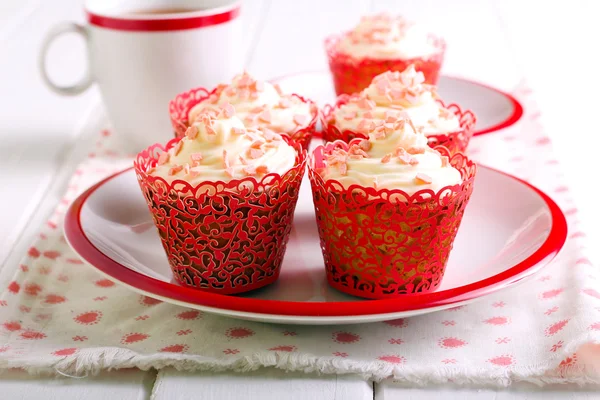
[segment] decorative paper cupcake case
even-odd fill
[[[278,277],[292,225],[293,217],[306,162],[305,150],[298,150],[294,167],[284,175],[268,174],[260,180],[251,177],[224,182],[204,182],[193,186],[184,180],[176,180],[170,183],[159,177],[149,175],[145,172],[156,165],[159,155],[173,147],[182,138],[175,138],[164,147],[159,144],[153,145],[139,154],[134,162],[136,175],[166,253],[175,278],[184,286],[225,294],[241,293],[259,288],[274,282]]]
[[[189,125],[188,114],[195,106],[208,98],[218,90],[216,88],[210,91],[204,88],[196,88],[191,90],[177,95],[169,104],[169,113],[175,137],[183,137]],[[311,139],[317,128],[317,123],[320,118],[320,112],[317,106],[310,100],[296,94],[291,95],[310,105],[312,114],[312,119],[305,128],[299,129],[288,135],[292,140],[300,145],[303,149],[307,150]]]
[[[423,73],[427,84],[436,84],[438,80],[441,67],[444,57],[446,45],[443,39],[432,36],[430,38],[434,44],[438,51],[427,58],[399,59],[383,59],[363,58],[358,60],[346,54],[340,53],[337,49],[337,44],[341,37],[336,35],[328,37],[325,42],[325,47],[328,59],[329,65],[333,78],[336,95],[357,93],[369,86],[373,78],[378,75],[387,71],[403,71],[411,65],[414,65],[416,70]]]
[[[345,293],[372,299],[398,297],[403,295],[435,290],[441,282],[452,246],[472,190],[477,166],[460,153],[450,157],[450,163],[461,172],[463,184],[446,187],[437,192],[422,190],[410,195],[401,190],[376,189],[354,185],[346,189],[339,182],[331,180],[325,182],[318,173],[324,166],[324,157],[335,149],[348,149],[352,142],[336,141],[317,148],[309,162],[309,176],[311,181],[318,228],[328,281],[331,286]],[[441,146],[437,150],[448,157],[449,151]]]

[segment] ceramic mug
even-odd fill
[[[243,68],[242,28],[240,18],[240,0],[89,0],[84,4],[88,23],[84,26],[74,23],[62,23],[49,32],[42,46],[40,61],[40,70],[45,83],[55,92],[65,95],[77,95],[89,88],[93,83],[97,83],[113,126],[117,133],[127,138],[133,146],[132,150],[138,150],[156,142],[164,142],[173,137],[168,111],[168,102],[179,93],[194,87],[214,87],[219,83],[228,81]],[[88,58],[88,69],[82,80],[71,86],[59,86],[50,79],[45,66],[47,53],[51,43],[58,36],[72,32],[78,33],[86,39]]]

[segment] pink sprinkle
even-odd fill
[[[403,91],[395,89],[390,90],[390,94],[393,100],[398,100],[403,98],[404,96]]]
[[[452,114],[450,111],[444,108],[440,108],[439,111],[439,117],[445,119],[449,119]]]
[[[347,112],[344,116],[343,119],[348,121],[353,119],[357,116],[357,112],[355,111],[349,111],[351,112]]]
[[[189,175],[190,178],[194,178],[200,175],[199,171],[195,170],[190,170]]]
[[[394,130],[394,125],[391,123],[386,123],[382,126],[386,134],[389,134],[393,132]]]
[[[442,163],[442,167],[447,167],[449,164],[449,158],[446,156],[442,156],[441,159]]]
[[[199,132],[197,126],[193,125],[189,127],[188,127],[185,133],[185,135],[188,139],[192,140],[196,138]]]
[[[357,158],[359,159],[364,158],[368,158],[368,154],[358,145],[357,144],[353,144],[350,148],[348,152],[351,158]]]
[[[412,159],[413,159],[404,148],[400,147],[396,149],[396,154],[401,164],[411,164]]]
[[[377,130],[373,135],[373,137],[377,140],[381,140],[386,138],[387,137],[387,133],[385,127],[381,130]]]
[[[418,164],[419,163],[418,159],[414,158],[411,158],[409,162],[409,164],[413,166]]]
[[[208,101],[209,102],[213,104],[216,104],[218,100],[218,96],[215,94],[213,94],[209,96]]]
[[[235,96],[236,92],[236,89],[232,86],[231,86],[224,90],[224,92],[228,97],[232,97]]]
[[[223,165],[225,169],[228,169],[230,166],[228,157],[227,150],[224,149],[223,152]],[[232,177],[232,174],[231,175]]]
[[[364,119],[365,118],[373,119],[374,118],[374,114],[370,111],[369,111],[363,114]]]
[[[359,143],[359,147],[365,151],[369,151],[371,149],[372,145],[368,140],[364,140]]]
[[[264,90],[264,83],[262,81],[258,81],[258,80],[254,82],[254,84],[250,87],[257,91],[259,91],[259,92]]]
[[[165,152],[163,152],[159,157],[157,163],[157,165],[162,165],[168,162],[168,161],[170,157],[169,153]]]
[[[379,94],[382,95],[386,94],[387,89],[390,87],[390,83],[389,82],[387,79],[379,79],[376,83],[376,87]]]
[[[358,106],[362,109],[370,110],[375,108],[375,107],[372,101],[368,100],[369,99],[362,97],[358,102]]]
[[[187,175],[191,174],[190,173],[190,165],[186,163],[184,167],[184,173]]]
[[[176,144],[173,148],[173,155],[176,156],[177,156],[179,152],[180,152],[183,145],[183,141],[180,141],[176,143]]]
[[[209,125],[206,125],[205,128],[208,135],[215,135],[217,134],[215,130]]]
[[[403,130],[405,126],[406,120],[402,119],[398,119],[395,123],[394,125],[394,129],[399,130]]]
[[[168,172],[169,173],[167,174],[171,176],[176,174],[183,170],[183,166],[179,165],[178,165],[171,167]]]
[[[250,110],[251,113],[259,113],[263,111],[264,107],[265,106],[257,106]]]
[[[307,117],[304,115],[295,114],[293,118],[294,122],[298,125],[302,125],[301,126],[305,125],[307,121]]]
[[[269,123],[271,122],[271,114],[269,110],[265,110],[258,115],[260,116],[258,116],[261,121]]]
[[[291,106],[292,104],[291,100],[285,97],[282,97],[279,102],[279,106],[282,108],[287,108]]]
[[[363,119],[361,119],[357,127],[358,131],[359,131],[363,132],[367,130],[367,120]]]
[[[248,163],[246,159],[242,156],[240,154],[239,159],[240,163],[243,165],[248,165]]]
[[[245,133],[245,130],[242,128],[233,127],[232,126],[231,131],[232,134],[241,135]]]
[[[339,165],[340,173],[340,174],[344,176],[347,175],[347,165],[345,162]]]
[[[194,162],[199,162],[203,160],[203,155],[202,157],[201,153],[197,152],[190,155],[190,159]]]
[[[377,126],[373,120],[372,120],[370,121],[369,121],[367,129],[368,129],[368,132],[373,132],[371,131],[375,130],[376,126]]]
[[[254,83],[253,79],[250,76],[247,72],[243,72],[243,73],[240,77],[237,84],[240,87],[245,87],[250,85]]]
[[[251,159],[255,159],[259,158],[264,155],[265,152],[263,150],[254,148],[250,148],[252,149],[249,149],[249,155]]]
[[[411,154],[424,154],[425,152],[425,148],[416,147],[412,147],[408,149],[408,153]]]
[[[399,155],[398,158],[401,163],[407,165],[411,163],[412,157],[411,157],[407,154],[401,154],[403,155]]]
[[[249,165],[244,168],[243,167],[243,172],[247,175],[254,175],[256,172],[256,167],[252,166],[253,165]]]
[[[407,121],[408,123],[415,132],[419,132],[419,131],[415,126],[411,119],[408,119]]]
[[[433,180],[432,179],[431,177],[427,175],[422,173],[418,173],[415,178],[415,183],[418,184],[431,184]]]
[[[256,173],[263,174],[267,174],[268,172],[268,167],[265,165],[261,165],[256,168]]]
[[[383,163],[388,163],[391,159],[392,155],[390,154],[388,154],[384,156],[381,161]]]
[[[267,128],[264,128],[263,130],[263,134],[266,140],[268,141],[272,141],[278,138],[278,135],[273,131]]]
[[[241,100],[245,100],[249,98],[251,93],[248,89],[240,89],[238,93],[238,95]]]
[[[221,110],[225,118],[230,118],[235,115],[235,109],[230,103],[226,103],[222,106]]]

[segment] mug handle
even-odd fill
[[[39,69],[42,77],[46,85],[55,92],[62,95],[77,95],[82,93],[90,87],[93,82],[88,65],[84,77],[78,82],[69,86],[60,86],[54,83],[50,78],[46,69],[46,64],[47,54],[51,44],[55,38],[65,33],[69,33],[73,32],[82,35],[87,44],[89,38],[86,28],[81,25],[75,23],[65,22],[54,27],[47,35],[42,45],[39,61]]]

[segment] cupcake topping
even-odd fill
[[[294,166],[296,157],[296,150],[286,143],[279,134],[267,129],[261,130],[245,127],[239,118],[235,116],[235,109],[228,103],[223,106],[198,115],[193,125],[188,128],[184,137],[168,151],[160,154],[155,167],[151,167],[147,172],[153,175],[160,176],[169,182],[176,179],[185,180],[193,184],[208,181],[229,181],[233,179],[241,179],[248,176],[259,178],[269,173],[284,174]]]
[[[215,114],[223,105],[230,105],[226,115],[233,115],[232,112],[236,112],[247,128],[266,128],[281,134],[291,134],[300,129],[307,127],[312,119],[313,113],[311,106],[295,96],[283,95],[278,87],[267,82],[256,80],[245,72],[236,76],[230,85],[219,85],[214,94],[191,109],[187,118],[192,123],[203,113]]]
[[[335,149],[325,157],[325,168],[319,172],[324,180],[337,180],[346,188],[355,185],[370,187],[392,189],[400,189],[410,194],[423,189],[429,189],[437,191],[446,186],[458,184],[462,182],[459,171],[449,165],[448,157],[442,155],[428,146],[426,136],[416,130],[410,120],[404,117],[400,117],[392,122],[380,125],[374,129],[376,134],[370,135],[368,140],[354,139],[347,150]]]
[[[438,52],[429,34],[418,26],[400,17],[396,17],[386,14],[367,16],[362,17],[358,25],[342,37],[338,44],[338,51],[357,59],[367,58],[380,59],[401,59],[405,60],[430,56]]]
[[[348,130],[366,134],[370,134],[375,128],[395,120],[401,117],[409,117],[417,128],[427,135],[454,132],[460,130],[460,121],[454,113],[440,105],[436,100],[437,96],[434,86],[426,84],[423,73],[415,71],[414,65],[410,65],[404,72],[385,72],[375,77],[370,86],[366,88],[360,93],[350,96],[349,100],[334,111],[335,124],[341,131]]]

